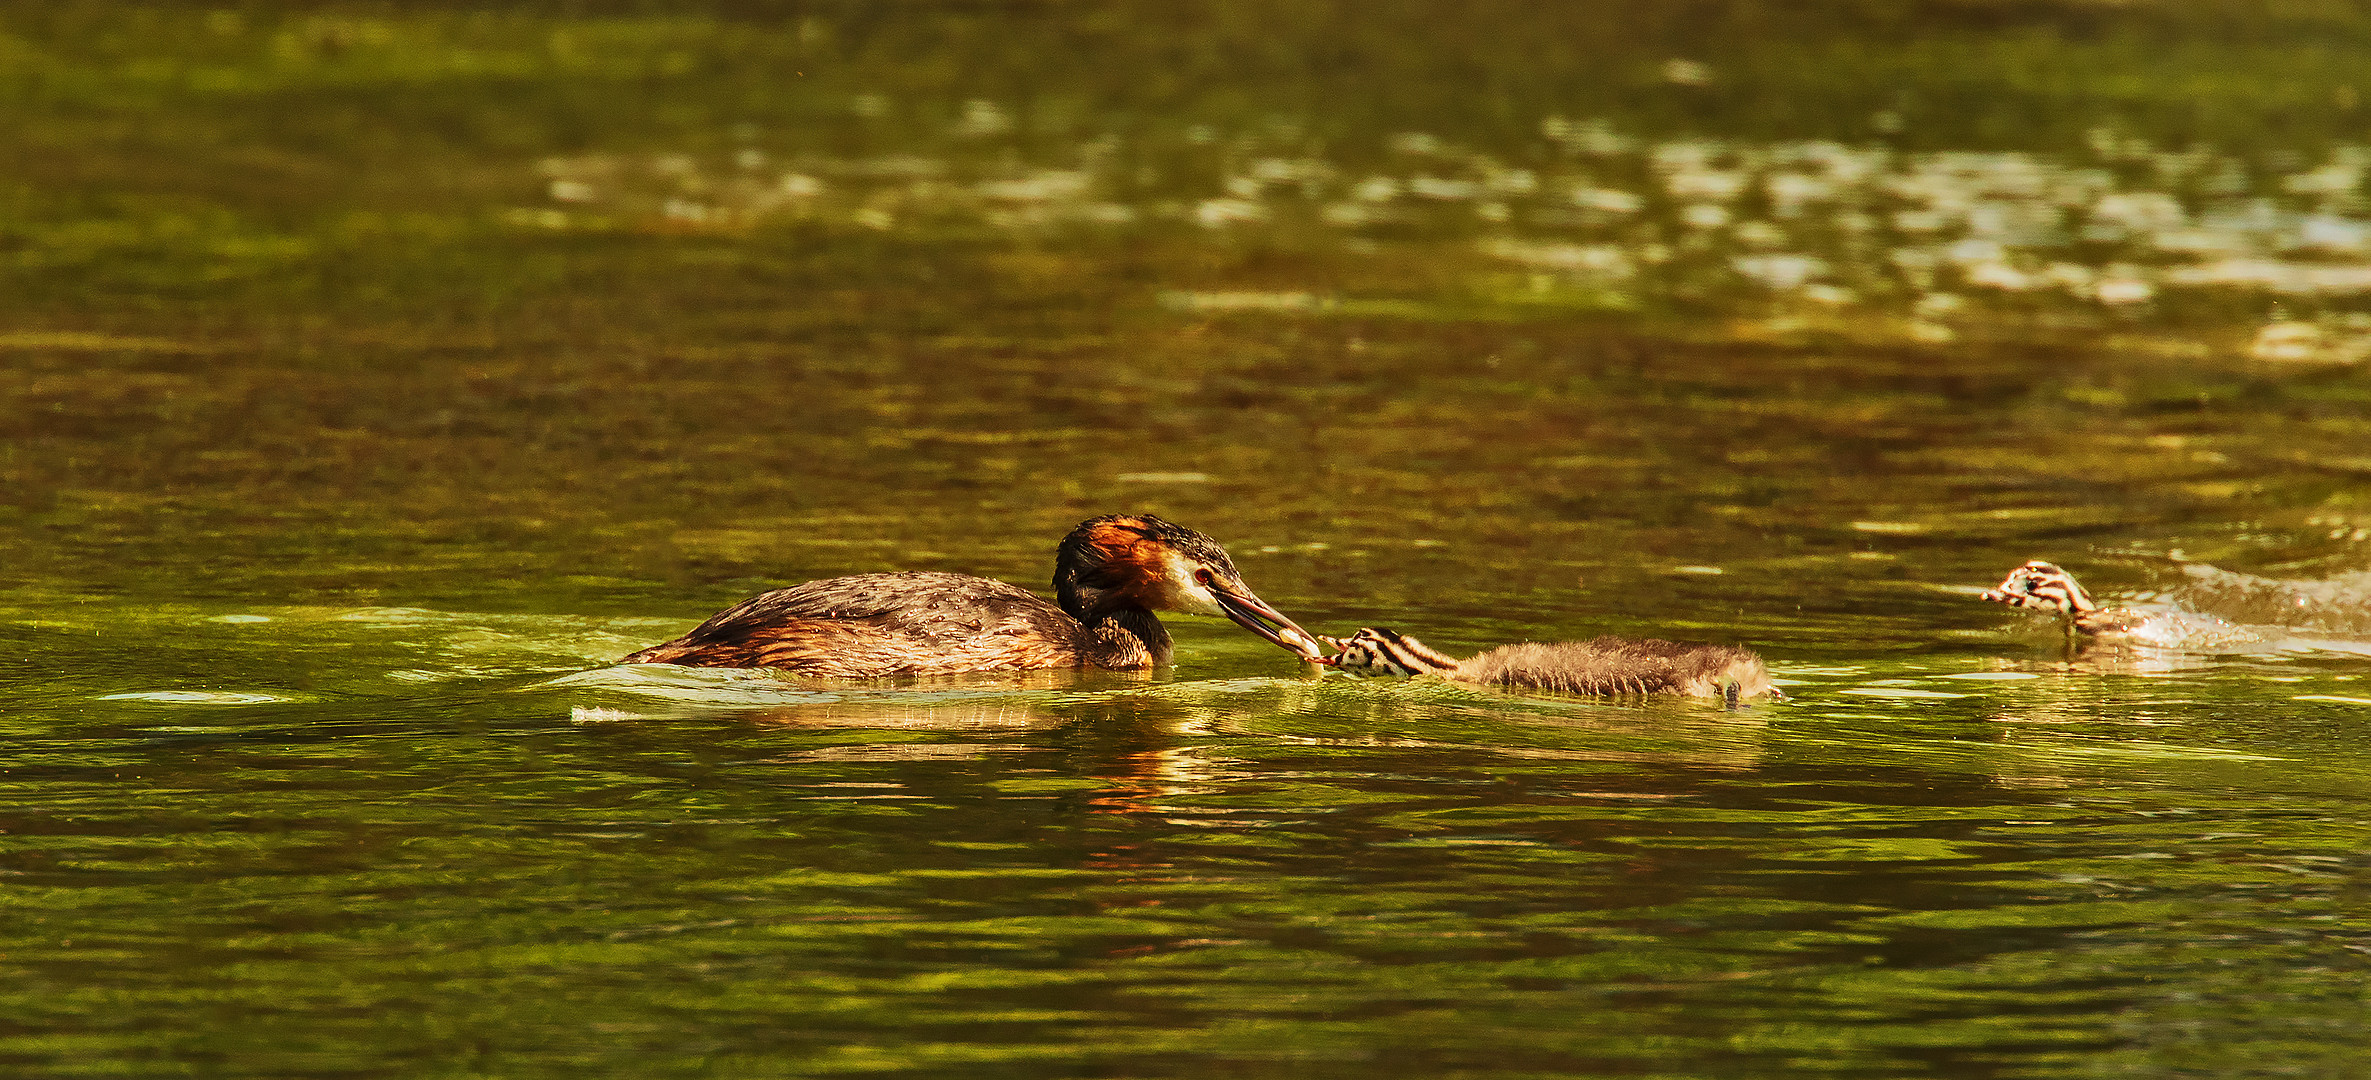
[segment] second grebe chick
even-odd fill
[[[1983,593],[1981,598],[1986,601],[2056,613],[2065,619],[2070,631],[2091,634],[2130,629],[2133,613],[2101,608],[2071,574],[2055,564],[2040,560],[2031,560],[2010,572],[1998,586]]]
[[[2067,570],[2047,561],[2031,560],[2010,572],[1998,586],[1983,593],[1981,599],[2010,606],[2051,612],[2059,616],[2071,642],[2094,639],[2129,642],[2179,649],[2208,650],[2260,641],[2262,635],[2215,616],[2169,609],[2156,611],[2122,607],[2101,607]]]
[[[1382,628],[1362,628],[1346,639],[1326,639],[1340,649],[1339,654],[1321,661],[1353,674],[1412,676],[1432,673],[1460,681],[1515,688],[1590,695],[1669,694],[1724,698],[1732,706],[1744,698],[1777,692],[1760,657],[1746,648],[1606,636],[1582,642],[1526,643],[1503,646],[1461,661],[1429,648],[1415,638]]]
[[[1323,655],[1321,643],[1251,593],[1222,547],[1208,536],[1149,515],[1111,515],[1084,521],[1065,537],[1056,552],[1053,602],[1002,581],[951,573],[919,572],[862,574],[816,581],[759,595],[722,612],[676,640],[638,651],[619,662],[718,667],[772,667],[814,677],[857,678],[1069,667],[1133,670],[1169,663],[1174,647],[1155,610],[1222,616],[1307,660]]]

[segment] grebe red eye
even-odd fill
[[[1208,586],[1213,583],[1213,574],[1207,569],[1197,568],[1193,576],[1195,581],[1200,585]]]

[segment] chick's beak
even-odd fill
[[[1206,586],[1216,599],[1227,618],[1246,629],[1279,646],[1294,652],[1307,662],[1322,663],[1325,649],[1319,641],[1288,618],[1260,600],[1238,581],[1221,583],[1213,581]]]

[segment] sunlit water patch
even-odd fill
[[[1546,116],[1532,147],[1485,152],[1433,134],[1407,132],[1378,147],[1342,147],[1324,154],[1273,136],[1200,134],[1173,143],[1121,144],[1116,137],[1073,149],[1062,166],[1029,168],[996,151],[1005,132],[974,131],[943,156],[846,159],[748,149],[731,156],[586,157],[543,161],[551,205],[515,213],[521,223],[553,228],[648,226],[736,228],[764,222],[819,219],[887,230],[976,225],[1004,231],[1137,230],[1175,224],[1246,240],[1367,246],[1382,242],[1464,243],[1474,255],[1475,290],[1515,302],[1619,309],[1684,300],[1754,310],[1885,312],[1910,336],[1939,342],[2008,312],[2087,311],[2107,325],[2139,326],[2171,316],[2188,298],[2217,293],[2282,297],[2299,315],[2242,340],[2246,354],[2265,361],[2356,362],[2371,356],[2371,187],[2371,146],[2338,145],[2317,161],[2259,160],[2203,147],[2165,148],[2108,127],[2093,132],[2087,154],[1896,150],[1885,144],[1636,138],[1607,120]],[[1312,291],[1171,292],[1162,301],[1193,311],[1324,312],[1356,300]]]
[[[96,700],[107,701],[132,701],[171,705],[242,705],[261,704],[294,700],[288,696],[266,693],[223,691],[165,690],[129,692],[102,695]]]

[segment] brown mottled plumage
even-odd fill
[[[857,678],[1085,666],[1120,670],[1167,664],[1174,646],[1154,610],[1220,615],[1307,659],[1322,653],[1316,640],[1252,594],[1221,547],[1208,536],[1153,517],[1112,515],[1086,521],[1071,532],[1057,549],[1054,603],[1005,582],[965,575],[925,572],[863,574],[817,581],[763,594],[721,612],[682,637],[632,654],[620,662],[722,667],[774,667],[817,677]]]
[[[1525,643],[1500,647],[1464,660],[1447,656],[1406,635],[1378,628],[1362,628],[1346,639],[1328,639],[1342,651],[1324,662],[1356,674],[1409,676],[1432,673],[1457,680],[1497,686],[1589,695],[1677,694],[1726,698],[1732,705],[1742,698],[1777,693],[1759,656],[1739,647],[1605,636],[1583,642]]]

